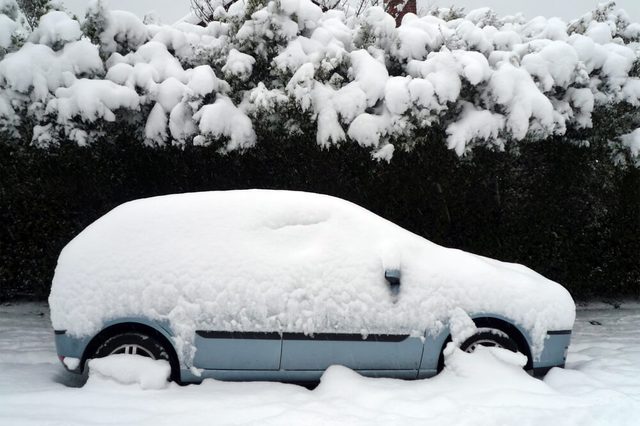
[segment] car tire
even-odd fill
[[[461,344],[460,349],[465,352],[470,353],[474,351],[478,346],[497,347],[507,349],[513,352],[518,352],[519,349],[517,343],[506,333],[501,330],[492,328],[479,328],[476,333]]]
[[[92,358],[100,358],[116,354],[127,354],[144,356],[156,360],[165,360],[169,362],[171,366],[171,380],[176,381],[177,376],[176,363],[172,358],[168,350],[158,339],[141,332],[132,331],[115,335],[108,338],[96,349]]]

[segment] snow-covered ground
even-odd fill
[[[298,425],[321,424],[522,425],[636,425],[640,422],[640,304],[623,304],[619,310],[607,305],[591,305],[579,309],[567,369],[553,369],[543,381],[531,378],[513,364],[514,357],[497,357],[487,349],[470,355],[458,352],[449,357],[447,370],[434,379],[415,381],[364,378],[345,368],[331,367],[316,390],[311,390],[295,385],[275,383],[228,383],[209,380],[202,384],[183,387],[172,384],[161,390],[143,390],[139,384],[121,385],[101,374],[92,374],[84,388],[76,377],[64,372],[56,357],[47,306],[43,304],[0,305],[0,425],[81,425],[104,424],[166,425],[183,424],[284,424]]]

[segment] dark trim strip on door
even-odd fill
[[[276,332],[255,332],[257,331],[249,332],[227,331],[215,331],[197,330],[196,334],[204,338],[217,339],[254,339],[277,340],[281,339],[280,333]]]
[[[570,334],[573,332],[570,330],[555,330],[551,331],[547,331],[547,334],[550,335],[565,335]]]
[[[312,334],[285,332],[282,336],[283,339],[288,340],[328,341],[353,341],[376,342],[400,342],[405,340],[410,337],[408,334],[404,335],[380,334],[370,334],[363,338],[363,335],[358,333],[316,333]],[[200,337],[212,339],[257,339],[276,340],[281,338],[281,334],[277,332],[263,332],[215,331],[197,330],[196,333]]]
[[[411,336],[407,335],[375,334],[370,334],[365,337],[359,333],[315,333],[312,335],[301,333],[284,333],[283,339],[288,340],[300,340],[323,341],[355,341],[378,342],[400,342],[405,340]]]

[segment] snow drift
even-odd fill
[[[150,389],[154,390],[166,388],[168,384],[171,368],[168,361],[164,360],[154,360],[150,358],[137,355],[117,354],[113,354],[107,357],[92,359],[88,361],[89,369],[88,386],[100,386],[100,382],[109,381],[124,385],[138,385],[141,389],[146,390]]]

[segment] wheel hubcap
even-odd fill
[[[477,347],[480,346],[492,347],[503,348],[503,346],[497,342],[492,340],[487,339],[484,339],[473,342],[468,348],[466,348],[465,352],[470,353],[474,352]]]
[[[125,344],[120,346],[113,350],[110,354],[121,354],[138,355],[148,357],[152,359],[155,359],[154,355],[150,351],[143,347],[139,345],[135,344]]]

